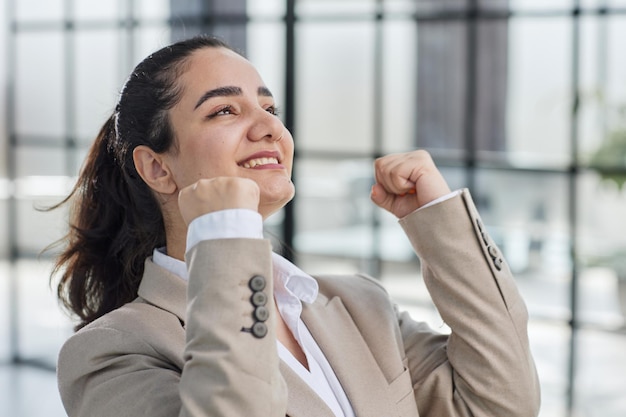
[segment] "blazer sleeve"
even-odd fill
[[[280,373],[273,314],[254,317],[256,306],[252,304],[251,297],[254,292],[273,294],[270,242],[262,239],[224,239],[200,242],[187,253],[189,276],[187,300],[187,315],[184,330],[175,315],[145,303],[131,303],[107,315],[76,333],[64,344],[59,357],[59,387],[69,416],[92,417],[148,416],[155,417],[192,416],[236,416],[285,417],[287,398],[286,385]],[[271,313],[273,297],[267,295],[265,305]],[[255,323],[262,323],[266,331],[251,331]]]
[[[180,391],[184,415],[195,416],[267,416],[282,417],[286,415],[287,387],[280,373],[273,314],[266,320],[255,312],[256,308],[251,301],[253,293],[262,291],[266,296],[266,311],[273,312],[273,281],[270,242],[262,239],[221,239],[200,242],[186,254],[189,271],[187,335],[185,353],[185,363],[181,378]],[[261,324],[266,331],[259,332],[253,331],[253,326]],[[262,287],[252,281],[262,277]]]
[[[529,345],[527,330],[528,313],[514,282],[512,275],[499,250],[485,231],[468,191],[464,190],[460,195],[449,200],[413,213],[400,221],[422,263],[424,281],[441,316],[451,329],[451,334],[446,340],[423,331],[423,325],[415,322],[406,315],[400,317],[400,327],[414,387],[414,393],[420,416],[489,416],[528,417],[538,415],[540,401],[539,384]]]

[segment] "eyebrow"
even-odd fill
[[[241,87],[231,86],[226,86],[213,89],[208,91],[203,94],[195,105],[194,110],[201,106],[204,102],[212,98],[216,97],[220,97],[239,96],[243,94]],[[262,86],[258,88],[257,93],[260,96],[273,97],[272,92],[266,87]]]
[[[267,87],[263,86],[262,86],[258,88],[257,93],[260,96],[273,97],[272,93],[271,92]]]

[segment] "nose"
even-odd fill
[[[253,141],[258,141],[262,140],[275,141],[281,140],[285,132],[285,127],[281,120],[275,115],[261,108],[255,112],[255,118],[252,125],[249,130],[248,135],[249,139]]]

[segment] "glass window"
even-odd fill
[[[573,7],[576,0],[552,0],[547,2],[542,0],[509,0],[510,8],[511,10],[520,11],[566,11]]]
[[[418,21],[417,46],[417,93],[416,138],[417,146],[426,148],[436,153],[440,151],[448,156],[456,156],[465,152],[465,109],[467,77],[467,26],[465,21]]]
[[[132,39],[129,39],[130,45],[132,49],[133,62],[130,63],[127,68],[123,68],[123,79],[125,80],[135,66],[153,52],[169,44],[172,40],[172,28],[166,25],[152,25],[150,26],[140,26],[133,32]],[[130,46],[127,42],[125,45]]]
[[[51,261],[39,261],[31,259],[23,259],[18,262],[13,273],[17,276],[19,304],[18,314],[19,342],[20,356],[45,363],[54,367],[61,344],[72,334],[72,324],[65,314],[60,310],[59,305],[53,291],[54,286],[50,287],[49,278],[52,267]]]
[[[316,230],[322,227],[331,228],[343,227],[349,224],[367,222],[371,217],[371,210],[364,211],[360,204],[368,193],[373,182],[372,160],[345,160],[335,161],[324,159],[316,159],[304,158],[298,161],[296,182],[297,194],[303,201],[300,205],[304,212],[298,217],[304,219],[310,219],[302,230]],[[313,207],[316,201],[323,202],[320,207]],[[304,202],[309,199],[311,204]],[[324,212],[319,211],[325,206]]]
[[[300,16],[319,15],[337,15],[341,14],[352,15],[363,13],[373,13],[376,9],[376,0],[343,0],[339,1],[335,0],[300,0],[296,2],[296,14]]]
[[[15,163],[17,168],[16,178],[31,176],[64,175],[66,172],[67,162],[65,150],[61,148],[25,147],[16,148],[16,159]]]
[[[570,161],[571,146],[569,142],[571,114],[571,77],[572,69],[571,46],[572,42],[571,21],[565,18],[545,18],[541,19],[519,18],[509,20],[509,61],[507,117],[507,148],[511,162],[532,166],[540,166],[567,165]]]
[[[284,86],[285,70],[285,28],[283,23],[271,23],[252,22],[247,25],[246,31],[247,35],[247,51],[246,56],[257,69],[265,83],[272,92],[280,110],[285,104]]]
[[[516,276],[518,285],[528,304],[532,316],[566,319],[569,314],[569,303],[568,299],[571,276],[570,245],[570,234],[568,220],[569,201],[567,176],[563,174],[552,174],[533,172],[524,173],[511,171],[478,170],[476,177],[476,190],[472,194],[479,208],[483,221],[491,236],[502,251],[511,269]]]
[[[170,12],[170,4],[171,0],[126,0],[129,1],[133,1],[135,15],[140,19],[168,19],[171,17]]]
[[[469,4],[471,0],[421,0],[416,2],[417,10],[421,13],[431,13],[436,14],[439,12],[453,12],[464,11],[468,9]]]
[[[15,17],[17,21],[45,21],[62,20],[64,16],[64,0],[48,0],[44,1],[38,0],[20,0],[12,2],[15,8]]]
[[[392,300],[397,303],[400,311],[407,311],[414,320],[418,321],[425,322],[433,329],[442,333],[449,333],[450,329],[444,322],[433,303],[422,278],[419,262],[384,262],[382,266],[381,280],[385,288],[388,292]]]
[[[410,14],[416,11],[416,5],[421,2],[417,2],[414,0],[387,0],[383,2],[384,10],[387,13],[393,14],[397,13],[402,14]]]
[[[582,18],[581,87],[580,137],[582,160],[593,165],[624,166],[619,148],[611,149],[606,147],[617,146],[621,143],[626,147],[626,89],[622,80],[626,75],[626,60],[619,51],[619,36],[626,36],[626,31],[623,27],[626,21],[623,17],[592,17]]]
[[[8,263],[4,261],[4,249],[2,252],[2,261],[0,261],[0,302],[2,306],[0,309],[0,340],[4,341],[0,345],[0,360],[3,364],[10,360],[10,355],[11,355],[9,343],[6,343],[11,340],[10,335],[9,314],[9,299],[10,295],[9,290],[9,283],[10,271]],[[0,201],[0,213],[4,214],[4,201]],[[4,245],[4,241],[0,245]]]
[[[216,24],[212,29],[212,34],[227,41],[230,45],[241,50],[246,51],[247,29],[246,23],[233,23],[229,24]],[[206,28],[202,28],[198,33],[206,33]]]
[[[48,212],[40,210],[58,203],[67,195],[59,193],[60,194],[49,196],[32,196],[21,198],[17,203],[17,240],[17,244],[21,253],[33,255],[38,255],[42,249],[53,243],[62,237],[66,231],[67,215],[67,211],[61,209]],[[47,185],[48,181],[41,185]]]
[[[294,240],[295,249],[300,252],[334,257],[369,258],[376,256],[373,252],[373,233],[370,226],[374,208],[369,199],[369,194],[372,183],[372,160],[349,160],[335,161],[311,159],[299,159],[295,181],[298,199],[296,205],[297,232]]]
[[[623,294],[622,286],[626,281],[626,236],[615,231],[626,230],[626,220],[623,214],[624,200],[624,190],[619,188],[623,180],[611,174],[591,171],[581,177],[579,184],[579,196],[578,200],[580,225],[579,252],[580,261],[583,268],[581,275],[579,296],[581,320],[612,328],[619,327],[625,323],[626,301],[620,298]]]
[[[488,231],[503,250],[531,313],[530,338],[542,386],[542,416],[566,416],[570,383],[574,382],[574,413],[613,417],[626,413],[620,382],[626,370],[619,354],[624,351],[623,327],[626,322],[626,239],[623,234],[624,161],[596,157],[616,132],[626,132],[626,59],[622,44],[626,36],[625,0],[297,0],[295,28],[295,137],[298,154],[293,178],[296,185],[294,249],[299,266],[311,274],[367,272],[381,279],[402,310],[444,332],[449,331],[432,303],[420,275],[419,262],[395,217],[374,206],[369,197],[373,177],[372,161],[378,152],[389,153],[420,147],[430,150],[452,189],[469,186]],[[47,214],[35,209],[61,201],[73,181],[64,176],[76,174],[98,130],[113,108],[127,75],[141,59],[175,39],[210,31],[243,49],[274,94],[280,107],[285,107],[286,34],[286,0],[204,2],[160,0],[118,0],[93,4],[88,0],[18,0],[9,14],[18,24],[7,26],[8,45],[15,51],[15,102],[0,113],[14,115],[12,134],[29,141],[9,150],[15,156],[17,202],[17,217],[0,223],[0,256],[8,258],[10,244],[17,243],[21,255],[14,269],[0,261],[0,304],[9,305],[9,276],[18,278],[19,356],[54,364],[59,346],[71,332],[71,324],[59,309],[47,281],[52,258],[26,259],[65,233],[67,207]],[[278,245],[286,210],[282,210],[266,221],[266,231]],[[7,219],[10,181],[0,179],[0,218]],[[578,127],[578,154],[584,166],[571,169],[572,123]],[[0,310],[0,341],[10,338],[7,308]],[[212,20],[206,12],[241,15],[242,21]],[[581,327],[572,340],[571,307],[576,306]],[[576,244],[577,282],[572,282],[572,242]],[[572,342],[577,349],[575,369],[569,370],[569,350]],[[470,5],[478,7],[474,45]],[[578,113],[572,113],[574,88],[581,92]],[[78,150],[65,145],[66,135],[79,137]],[[9,242],[9,224],[17,226],[17,242]],[[0,345],[0,358],[9,357],[9,343]],[[577,285],[578,300],[570,300],[572,285]],[[77,18],[77,26],[64,26],[65,19]],[[575,18],[580,20],[580,37],[575,37]],[[0,175],[7,170],[5,157],[0,162]],[[620,152],[610,149],[604,154],[614,158]],[[568,192],[573,181],[577,200]],[[473,134],[475,150],[466,142]],[[573,86],[575,70],[581,84]],[[127,28],[128,17],[138,24]],[[572,370],[577,380],[567,381]],[[569,224],[573,212],[577,225]]]
[[[567,416],[567,404],[569,345],[571,335],[569,327],[565,325],[539,321],[533,321],[528,329],[531,348],[533,352],[539,379],[541,384],[541,410],[539,416],[544,417],[560,417]]]
[[[479,21],[476,27],[475,67],[474,80],[468,78],[467,83],[474,83],[473,88],[475,96],[472,103],[472,108],[467,116],[474,118],[474,139],[476,151],[483,156],[491,157],[496,156],[503,157],[506,150],[506,119],[508,36],[508,21],[504,19],[491,19]]]
[[[622,15],[616,15],[607,17],[608,32],[607,55],[607,76],[606,97],[609,108],[609,127],[613,128],[617,126],[626,127],[626,84],[624,81],[626,78],[626,57],[622,52],[623,48],[622,39],[626,39],[626,17]],[[622,5],[626,5],[626,1],[622,0]]]
[[[578,332],[579,351],[578,358],[579,367],[576,375],[575,412],[592,417],[620,417],[626,415],[626,398],[624,394],[624,375],[626,375],[626,362],[624,355],[626,348],[626,339],[623,335],[582,330]]]
[[[606,111],[608,107],[606,98],[607,70],[607,40],[608,32],[605,18],[599,18],[595,16],[581,17],[580,24],[580,57],[580,102],[578,118],[580,158],[584,161],[589,160],[591,154],[602,141],[607,129]]]
[[[95,2],[91,0],[73,0],[74,12],[73,17],[80,22],[81,20],[85,21],[94,20],[109,20],[121,17],[120,8],[121,1],[105,1]]]
[[[285,4],[286,2],[283,0],[266,0],[262,1],[249,1],[246,3],[247,11],[248,16],[253,17],[280,17],[284,15],[286,11]]]
[[[383,76],[382,91],[382,103],[377,103],[382,114],[383,126],[382,144],[386,152],[395,152],[404,151],[415,147],[415,131],[416,103],[415,96],[417,79],[416,75],[417,67],[417,30],[414,21],[385,21],[382,27],[383,35],[382,57],[381,59]]]
[[[9,252],[9,221],[8,223],[9,215],[8,188],[8,181],[0,178],[0,218],[4,220],[0,222],[0,236],[5,237],[0,240],[0,262],[8,258]],[[8,275],[2,275],[2,277],[8,277]],[[0,285],[4,285],[1,282]],[[1,290],[0,294],[2,294]]]
[[[80,31],[75,33],[76,60],[74,86],[75,98],[75,111],[76,135],[81,141],[92,142],[104,122],[112,112],[118,99],[119,92],[123,81],[118,78],[118,72],[120,55],[118,48],[119,39],[117,30],[94,30],[92,31]]]
[[[312,150],[360,152],[370,152],[373,147],[372,121],[373,97],[374,22],[356,23],[308,23],[302,22],[298,28],[296,36],[297,44],[296,48],[297,88],[296,138],[300,151]]]
[[[346,159],[336,160],[303,158],[298,161],[295,180],[296,188],[296,235],[294,241],[295,248],[299,254],[323,256],[331,258],[346,258],[355,261],[366,259],[379,259],[390,264],[411,262],[415,260],[414,252],[396,217],[389,213],[376,207],[370,200],[370,193],[373,182],[373,161],[369,159]],[[441,168],[452,189],[462,188],[464,181],[463,170],[452,168]],[[373,227],[375,220],[379,226]]]
[[[509,6],[510,0],[478,0],[478,5],[481,10],[496,11],[505,11],[509,10]]]
[[[16,52],[17,56],[15,72],[16,83],[15,90],[15,127],[17,135],[32,135],[55,139],[59,138],[64,134],[65,122],[65,81],[64,73],[66,69],[64,60],[65,52],[63,34],[58,32],[29,32],[17,34]]]

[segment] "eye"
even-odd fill
[[[279,114],[279,108],[273,105],[268,107],[265,110],[269,113],[275,116],[278,116]]]
[[[208,119],[211,119],[215,117],[225,115],[229,115],[234,113],[234,110],[232,106],[228,105],[224,106],[219,108],[219,109],[212,113],[207,116]]]

